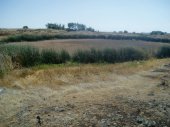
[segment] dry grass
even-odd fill
[[[39,66],[32,68],[27,69],[15,70],[10,73],[0,80],[0,86],[12,87],[17,88],[24,88],[36,86],[40,86],[42,85],[56,89],[60,88],[61,87],[59,86],[76,84],[84,82],[88,83],[89,82],[96,82],[102,79],[104,81],[110,80],[110,74],[127,75],[131,75],[136,73],[142,71],[148,70],[154,67],[156,67],[164,63],[167,63],[170,59],[160,59],[162,60],[152,59],[154,60],[144,61],[138,61],[113,64],[89,64],[71,65],[67,64],[62,66],[56,65],[45,65]]]
[[[43,121],[43,126],[65,126],[65,123],[70,122],[68,117],[72,118],[71,123],[76,127],[78,122],[82,121],[88,124],[91,119],[97,116],[101,116],[97,122],[101,119],[106,118],[110,118],[108,115],[112,114],[115,110],[119,115],[122,111],[123,118],[125,121],[131,123],[126,126],[132,126],[132,124],[136,125],[136,116],[140,115],[135,113],[140,108],[145,118],[152,118],[158,115],[162,122],[164,118],[158,107],[152,107],[144,104],[147,103],[152,105],[153,98],[159,104],[163,104],[161,100],[165,100],[167,105],[169,102],[169,97],[168,90],[162,90],[156,86],[161,81],[146,77],[148,74],[155,75],[154,71],[148,71],[153,69],[154,70],[165,66],[162,65],[169,63],[170,59],[165,59],[157,60],[153,59],[148,61],[130,62],[115,64],[107,64],[69,65],[43,65],[32,68],[19,70],[15,70],[1,80],[0,81],[1,86],[3,85],[10,87],[10,89],[6,89],[4,94],[0,98],[1,102],[0,109],[0,125],[13,126],[36,126],[36,117],[37,115],[41,117]],[[126,114],[134,114],[131,121],[129,122],[129,116],[127,119]],[[152,90],[156,94],[153,96],[147,96]],[[122,119],[118,119],[118,123],[124,126],[124,121],[122,124]],[[65,110],[62,112],[58,112],[57,109],[61,107]],[[155,76],[163,75],[166,76],[166,73],[159,73]],[[88,122],[84,120],[84,116],[90,120]],[[23,90],[11,89],[12,88],[19,88]],[[108,109],[113,108],[113,111]],[[116,117],[115,113],[113,117]],[[91,117],[89,118],[89,113]]]

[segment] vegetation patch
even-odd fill
[[[0,53],[0,78],[1,78],[14,67],[12,65],[11,57],[8,56]]]
[[[100,62],[112,63],[123,62],[127,61],[142,60],[148,59],[148,55],[146,54],[142,51],[132,48],[123,48],[125,49],[113,50],[115,49],[110,49],[98,50],[92,49],[89,51],[85,51],[79,50],[73,54],[73,58],[72,58],[74,62],[85,63],[102,63]]]
[[[107,49],[99,50],[95,49],[85,50],[78,50],[74,53],[71,55],[66,51],[65,50],[57,51],[50,49],[45,49],[41,51],[37,48],[36,47],[28,46],[7,45],[3,44],[4,45],[0,45],[1,63],[0,73],[3,74],[5,70],[10,70],[6,68],[6,65],[11,65],[15,68],[22,67],[29,67],[42,65],[47,64],[56,64],[61,65],[64,63],[86,63],[84,64],[91,63],[118,63],[122,62],[131,61],[146,60],[150,58],[150,57],[149,53],[145,52],[145,51],[133,48],[125,48],[114,50],[116,49]],[[161,47],[159,51],[151,56],[152,57],[161,58],[165,58],[170,57],[170,47]],[[11,62],[8,61],[11,60]],[[2,69],[2,68],[4,68],[6,69]]]
[[[96,34],[88,35],[76,34],[70,35],[72,34],[68,35],[63,35],[59,34],[53,35],[33,35],[27,34],[23,34],[21,35],[16,35],[10,36],[1,40],[1,42],[14,42],[33,41],[47,40],[56,39],[104,39],[121,40],[139,40],[146,41],[155,42],[170,43],[170,39],[164,38],[155,38],[142,35],[134,36],[117,35],[94,35]]]
[[[166,58],[170,57],[170,46],[163,46],[165,47],[161,47],[159,51],[157,52],[156,56],[159,58]]]

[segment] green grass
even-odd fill
[[[150,58],[148,53],[142,50],[137,49],[133,48],[125,48],[116,50],[114,49],[110,49],[98,50],[94,49],[88,50],[80,50],[76,51],[73,55],[70,55],[67,51],[63,50],[62,50],[58,52],[54,50],[45,49],[41,51],[37,48],[30,46],[21,46],[7,45],[4,44],[0,45],[0,53],[6,55],[10,57],[14,66],[19,64],[22,67],[31,67],[36,66],[40,68],[45,68],[47,63],[50,66],[56,66],[56,64],[58,64],[57,66],[63,66],[68,65],[68,63],[71,65],[77,63],[77,64],[82,63],[80,64],[97,63],[119,63],[129,61],[137,61],[146,60]],[[162,47],[157,53],[152,55],[152,57],[161,58],[165,58],[170,57],[170,47]],[[1,76],[4,73],[1,69],[0,73]]]
[[[163,46],[165,47],[161,47],[157,53],[156,56],[159,58],[166,58],[170,57],[170,46],[165,46],[167,47]]]
[[[144,60],[148,59],[148,55],[143,51],[132,48],[125,48],[117,50],[112,49],[108,49],[100,50],[92,49],[88,51],[85,51],[79,50],[73,54],[72,60],[75,62],[82,63],[102,63],[104,62],[109,63],[113,63],[129,61],[140,60]]]

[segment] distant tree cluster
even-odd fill
[[[65,30],[65,26],[62,24],[61,24],[50,23],[46,24],[46,27],[49,29],[64,30]]]
[[[53,29],[60,30],[75,31],[89,31],[93,32],[96,30],[91,27],[86,27],[86,25],[78,23],[68,23],[68,28],[65,28],[65,26],[61,24],[51,23],[47,23],[46,25],[47,29]]]
[[[90,27],[85,29],[87,30],[86,31],[96,32],[94,31],[96,30]]]
[[[94,29],[90,27],[86,27],[86,25],[77,23],[68,23],[68,31],[89,31],[94,32],[95,30]]]
[[[68,23],[68,30],[73,31],[85,31],[86,29],[86,25],[77,23]]]
[[[23,26],[24,31],[25,30],[29,29],[28,26]]]
[[[167,32],[157,31],[153,31],[149,34],[154,35],[165,35],[166,33]]]

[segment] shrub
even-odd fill
[[[166,58],[170,57],[170,46],[164,47],[166,46],[162,47],[161,47],[159,51],[157,52],[156,57],[161,58]]]
[[[7,55],[11,57],[13,64],[18,64],[24,67],[34,66],[34,65],[38,64],[40,60],[40,56],[39,51],[37,48],[30,46],[23,46],[7,45],[1,45],[0,48],[0,52]]]
[[[143,60],[148,58],[148,56],[143,52],[139,50],[131,48],[126,48],[124,49],[115,50],[113,49],[105,49],[100,51],[94,50],[96,49],[92,49],[89,51],[85,51],[79,50],[75,53],[73,55],[73,60],[74,62],[87,63],[96,63],[105,62],[110,63],[121,62],[137,60]]]
[[[61,50],[59,53],[51,49],[47,49],[49,50],[43,50],[41,53],[41,63],[50,64],[54,64],[65,63],[70,60],[70,56],[68,52],[64,50]]]
[[[170,43],[170,39],[164,38],[158,38],[150,37],[142,35],[138,36],[132,36],[116,35],[87,35],[81,34],[65,35],[58,35],[60,34],[54,35],[34,35],[25,34],[21,35],[16,35],[10,36],[6,38],[1,40],[1,42],[14,42],[31,41],[47,40],[54,39],[97,39],[95,38],[100,39],[105,39],[122,40],[139,40],[146,41],[157,42]]]
[[[79,50],[74,53],[72,58],[74,62],[87,63],[97,63],[103,61],[102,52],[98,50],[92,49],[91,50],[87,50],[85,51]]]
[[[25,30],[29,29],[28,26],[23,26],[24,31]]]
[[[103,60],[106,62],[111,63],[115,63],[117,60],[117,54],[116,50],[110,49],[107,49],[103,50]]]
[[[147,54],[146,54],[142,51],[132,48],[123,48],[125,49],[121,49],[117,51],[117,62],[119,62],[132,61],[137,60],[143,60],[148,58]]]
[[[41,63],[50,64],[57,64],[61,63],[59,54],[53,50],[51,49],[49,50],[43,50],[41,53]]]
[[[65,63],[70,60],[70,56],[68,52],[64,50],[60,50],[62,51],[59,53],[60,58],[61,62],[60,60],[61,63]]]
[[[4,54],[0,54],[0,78],[4,76],[4,74],[11,70],[12,69],[13,69],[11,58],[11,57],[8,56]]]
[[[28,46],[24,47],[23,46],[20,50],[20,54],[19,52],[18,56],[19,57],[21,61],[21,65],[25,67],[33,66],[39,64],[40,60],[40,54],[38,49],[34,47]]]

